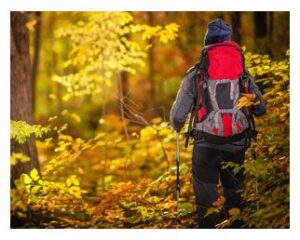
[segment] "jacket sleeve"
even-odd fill
[[[252,113],[256,116],[261,116],[265,114],[266,112],[266,103],[262,96],[262,94],[255,82],[253,78],[249,72],[249,89],[250,93],[255,93],[256,97],[257,98],[255,99],[260,101],[260,104],[251,107]]]
[[[182,82],[179,90],[177,94],[176,99],[172,106],[170,114],[170,122],[172,127],[178,132],[181,130],[184,125],[184,124],[189,113],[196,100],[196,96],[195,85],[193,79],[195,72],[195,70],[191,70],[193,71],[187,73],[184,78]]]

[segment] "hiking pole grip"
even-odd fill
[[[193,110],[192,108],[190,118],[189,120],[188,129],[186,133],[185,134],[185,148],[187,148],[189,144],[189,139],[191,135],[192,126],[195,112],[195,107],[193,107]]]
[[[180,193],[180,143],[179,139],[180,137],[180,133],[176,131],[176,198],[177,202],[179,201]]]

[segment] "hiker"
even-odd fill
[[[231,208],[242,209],[242,202],[241,193],[245,176],[242,170],[235,174],[229,167],[225,168],[221,166],[227,162],[233,162],[242,166],[244,162],[246,149],[250,146],[250,142],[256,139],[256,132],[252,114],[256,116],[260,116],[266,113],[265,102],[258,87],[244,65],[244,57],[239,45],[231,40],[232,28],[221,19],[216,19],[208,24],[208,28],[204,40],[204,45],[199,62],[186,73],[170,113],[171,126],[178,132],[182,129],[189,113],[191,113],[188,135],[194,138],[194,145],[192,159],[192,167],[193,185],[196,199],[199,228],[215,228],[218,217],[215,213],[204,217],[207,211],[217,199],[217,185],[220,177],[225,198],[224,209],[225,214]],[[249,107],[237,108],[238,101],[245,94],[253,94],[251,100],[254,104]],[[242,221],[235,221],[231,227],[236,228],[242,227]]]

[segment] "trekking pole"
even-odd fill
[[[179,142],[180,133],[176,131],[176,199],[177,203],[179,202],[180,192],[180,161],[180,140]]]

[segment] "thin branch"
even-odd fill
[[[123,89],[122,78],[121,73],[118,74],[119,84],[119,99],[120,107],[121,117],[123,124],[124,132],[127,140],[130,140],[129,133],[128,135],[128,130],[126,124],[124,113],[124,102]]]

